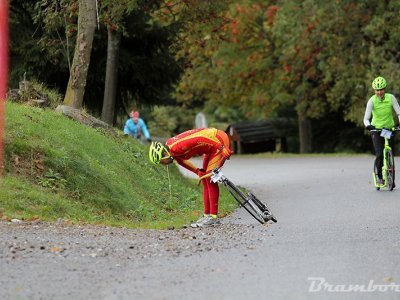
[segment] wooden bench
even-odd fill
[[[271,122],[267,121],[256,121],[254,122],[246,122],[233,124],[229,125],[226,131],[231,141],[231,149],[236,153],[240,154],[247,153],[270,152],[286,152],[286,138],[278,135],[275,128]]]

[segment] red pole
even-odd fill
[[[4,149],[5,107],[6,95],[8,79],[8,0],[0,0],[0,176],[2,175],[4,167]]]

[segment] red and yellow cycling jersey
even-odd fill
[[[205,155],[210,158],[210,163],[212,162],[214,167],[219,167],[231,154],[229,138],[225,132],[214,128],[203,128],[201,129],[195,129],[184,132],[167,140],[166,144],[169,148],[171,156],[182,166],[196,173],[197,168],[192,163],[188,161],[191,157]],[[209,171],[210,167],[207,167],[207,171]],[[214,165],[214,164],[219,162],[219,164]]]

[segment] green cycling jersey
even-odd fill
[[[395,96],[389,93],[385,93],[384,97],[381,99],[375,95],[370,98],[368,102],[364,117],[364,126],[372,125],[377,128],[391,128],[395,126],[395,121],[393,115],[393,110],[398,117],[400,122],[400,109],[399,105]]]

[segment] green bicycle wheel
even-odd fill
[[[376,167],[374,163],[374,174],[373,172],[375,187],[378,192],[380,189],[380,188],[381,187],[377,186],[378,172]]]
[[[387,151],[385,155],[386,155],[386,164],[387,166],[386,171],[387,185],[389,190],[392,191],[394,187],[394,171],[395,173],[394,165],[394,161],[392,153],[392,151]]]

